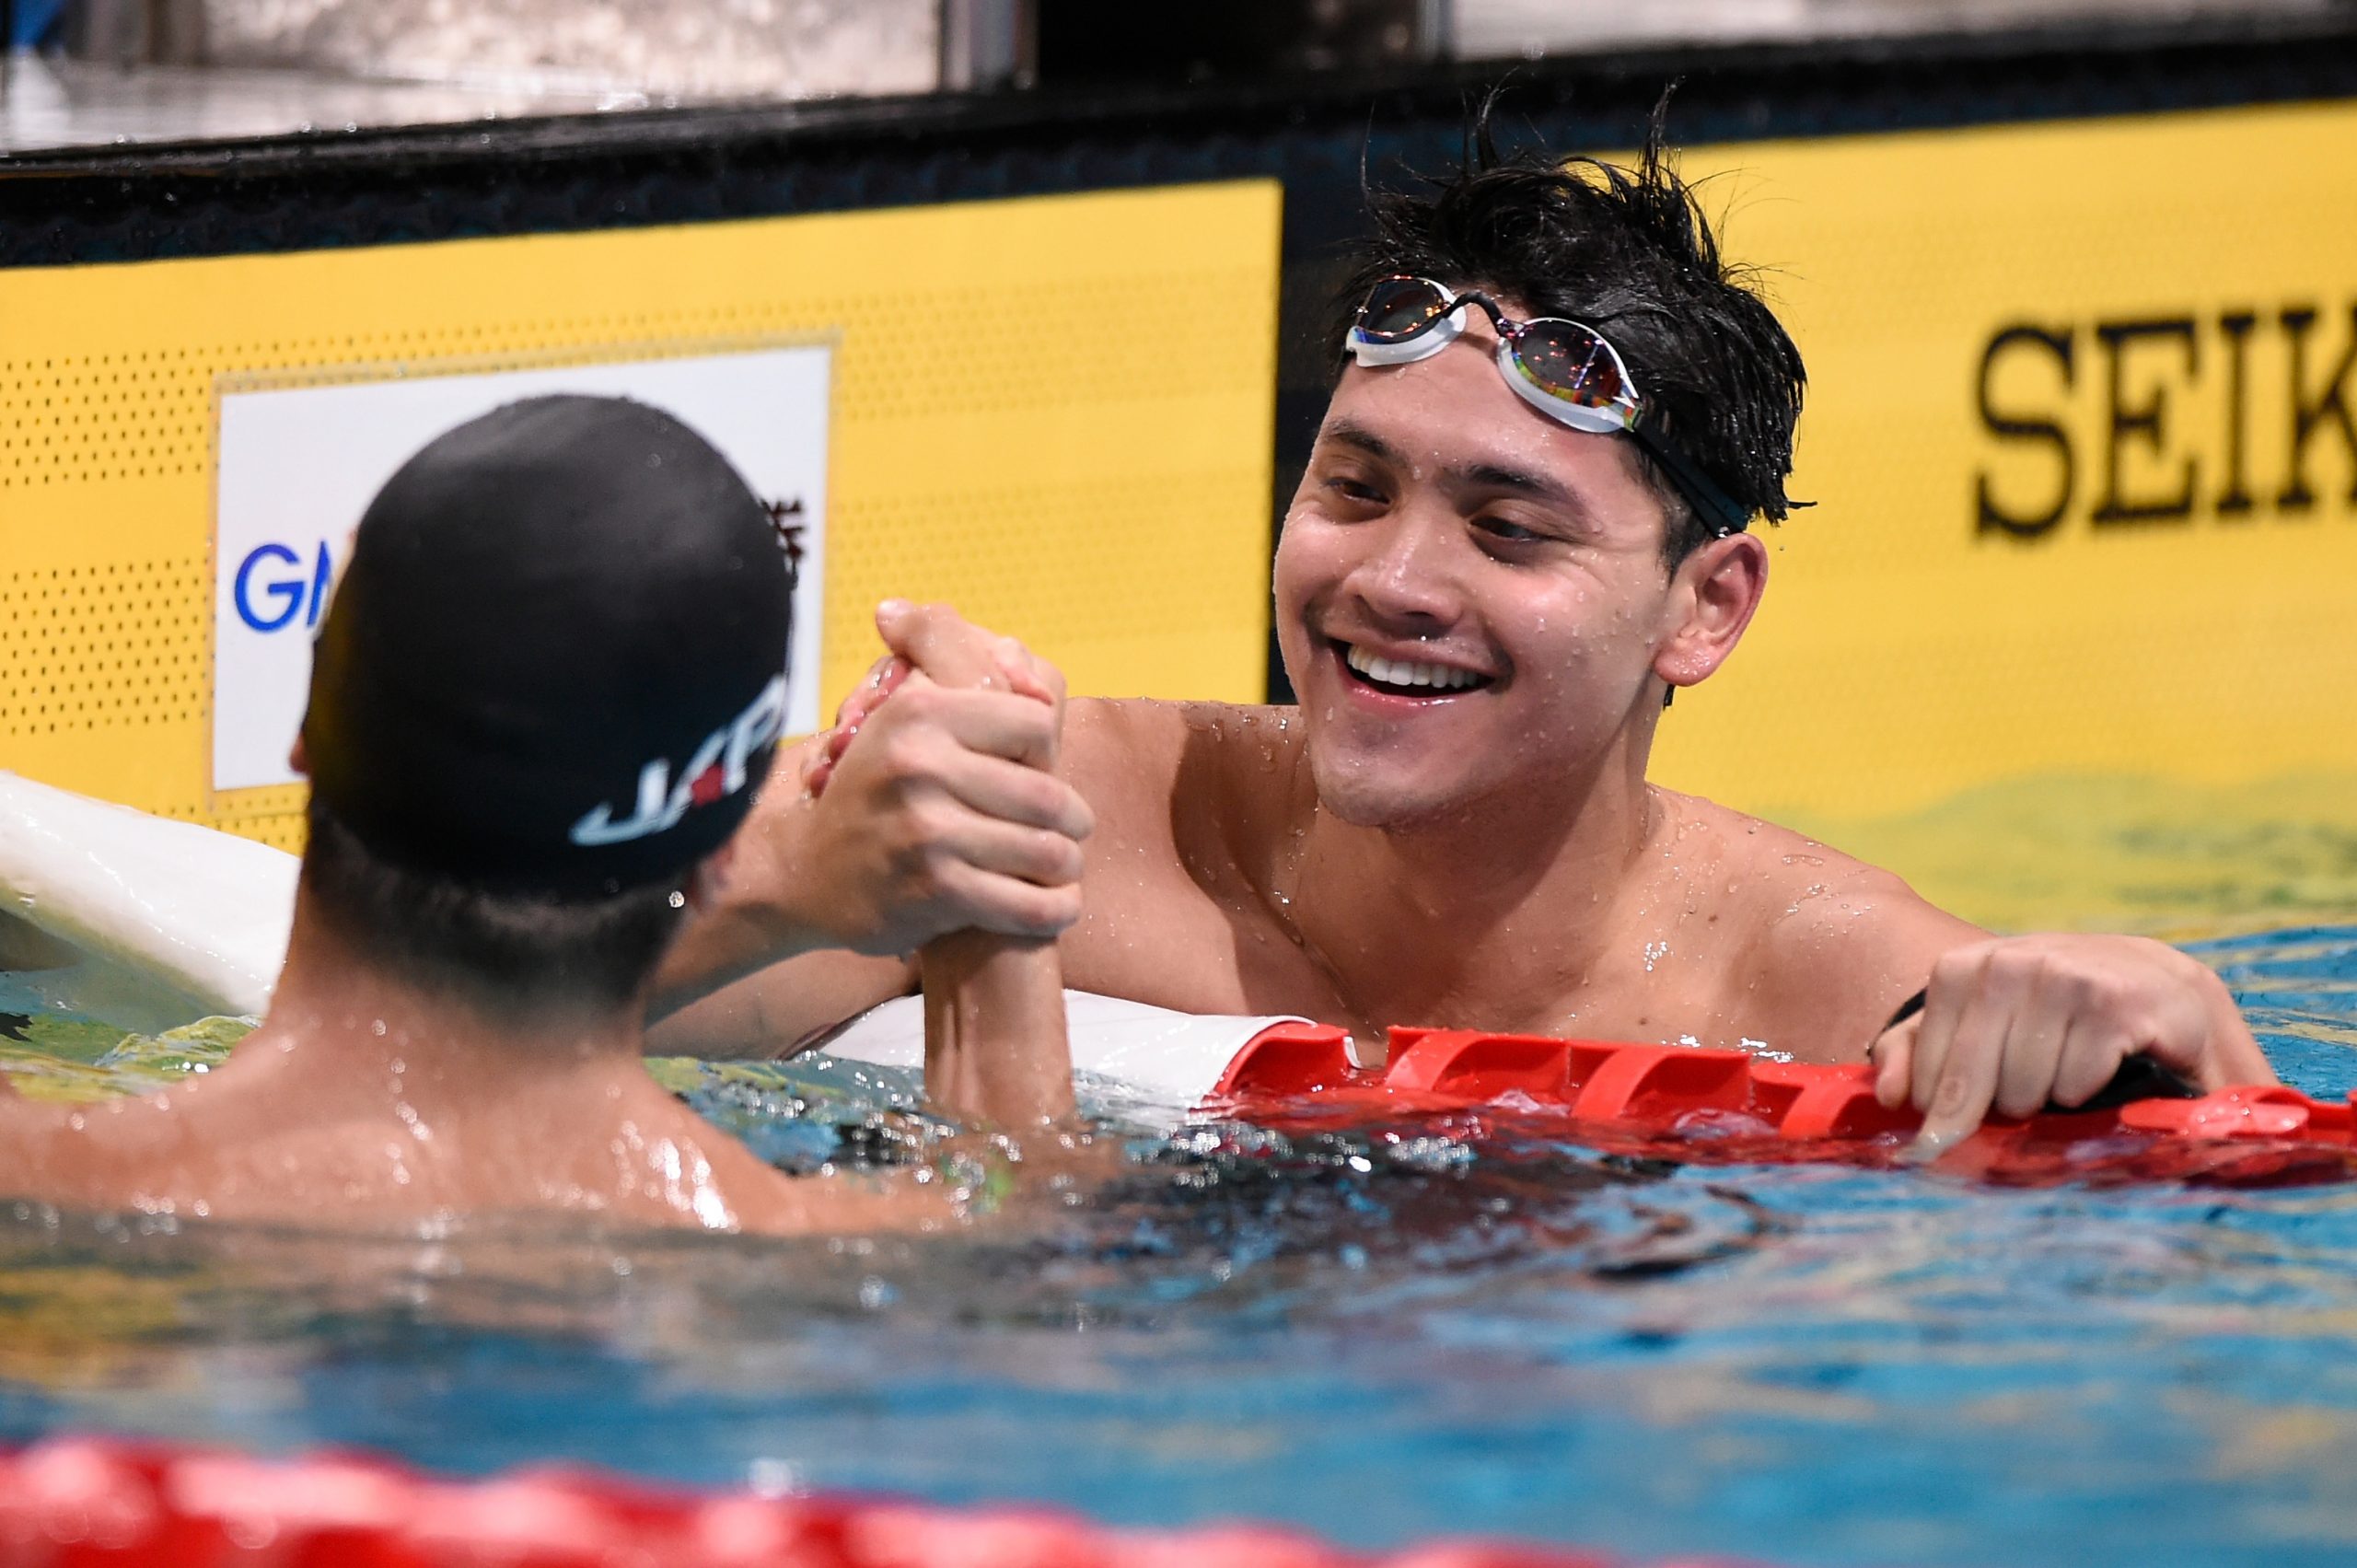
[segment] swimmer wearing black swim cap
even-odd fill
[[[791,582],[781,541],[745,483],[712,447],[669,414],[623,400],[567,396],[517,402],[447,432],[402,466],[368,507],[319,636],[297,761],[315,780],[292,931],[268,1016],[215,1071],[160,1094],[90,1110],[0,1100],[0,1196],[192,1216],[324,1224],[434,1223],[482,1210],[563,1209],[613,1224],[769,1232],[936,1228],[961,1219],[1004,1183],[961,1188],[900,1178],[784,1177],[681,1103],[645,1072],[644,1020],[655,969],[690,912],[724,884],[731,837],[772,764],[784,701]],[[1030,1108],[1028,1126],[1069,1102],[1069,1065],[1061,1034],[961,1062],[947,1104]],[[938,859],[957,824],[917,830],[854,771],[809,808],[836,841]],[[837,910],[897,912],[909,896],[872,862],[841,858],[803,879],[819,915],[802,940],[842,941]],[[1035,748],[1053,730],[1050,705],[1006,693],[936,691],[942,712],[995,715]],[[1031,1163],[1070,1157],[1060,1142],[1032,1146]]]
[[[318,640],[302,740],[316,794],[371,852],[395,864],[497,891],[586,900],[677,877],[729,838],[768,770],[784,714],[792,583],[781,540],[761,505],[726,459],[692,430],[661,410],[612,397],[546,396],[508,405],[438,436],[401,468],[366,509]]]

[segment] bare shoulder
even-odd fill
[[[1295,709],[1266,705],[1135,698],[1079,697],[1072,699],[1066,709],[1064,737],[1066,761],[1076,766],[1125,757],[1133,764],[1145,757],[1161,756],[1174,765],[1191,738],[1248,738],[1265,735],[1291,739]]]
[[[1939,954],[1986,934],[1927,901],[1897,875],[1790,829],[1696,797],[1662,793],[1678,833],[1696,858],[1716,857],[1707,869],[1727,899],[1733,964],[1744,976],[1748,1005],[1784,1038],[1817,1037],[1829,1042],[1825,1054],[1854,1058],[1898,1003],[1922,985]]]
[[[1819,889],[1865,896],[1916,898],[1899,877],[1798,831],[1697,796],[1659,789],[1655,794],[1670,821],[1669,831],[1682,847],[1697,843],[1711,846],[1724,867],[1763,896],[1797,895],[1819,896]]]
[[[1070,700],[1065,712],[1062,748],[1063,769],[1079,784],[1126,785],[1151,770],[1151,760],[1156,752],[1167,752],[1174,759],[1184,739],[1183,711],[1192,705],[1145,699],[1081,697]]]
[[[1290,708],[1214,703],[1099,698],[1074,700],[1067,708],[1062,746],[1062,771],[1098,815],[1100,832],[1109,824],[1119,831],[1151,820],[1155,832],[1167,837],[1175,796],[1224,811],[1250,813],[1267,792],[1249,785],[1253,775],[1289,772],[1300,735]]]
[[[0,1179],[0,1194],[69,1203],[108,1203],[122,1202],[140,1173],[181,1168],[203,1161],[209,1152],[188,1138],[183,1118],[173,1115],[168,1094],[117,1097],[94,1102],[52,1102],[14,1096],[0,1097],[0,1150],[12,1179]],[[170,1092],[187,1099],[186,1088]]]
[[[1096,828],[1086,846],[1085,913],[1061,943],[1066,984],[1190,1011],[1260,1011],[1283,984],[1260,973],[1259,991],[1242,966],[1291,946],[1263,946],[1242,934],[1269,920],[1260,896],[1266,885],[1271,851],[1298,798],[1299,726],[1289,709],[1137,701],[1074,703],[1068,712],[1063,768],[1096,813]]]

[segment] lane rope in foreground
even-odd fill
[[[1617,1560],[1550,1548],[1468,1539],[1432,1541],[1381,1557],[1346,1552],[1297,1532],[1240,1523],[1169,1531],[1111,1530],[1047,1509],[951,1509],[879,1499],[662,1490],[585,1470],[528,1470],[474,1482],[434,1480],[377,1458],[338,1454],[281,1460],[128,1441],[63,1437],[0,1458],[0,1568],[1612,1568]]]

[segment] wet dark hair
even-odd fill
[[[627,1005],[638,997],[683,922],[684,909],[672,904],[677,884],[665,880],[586,901],[483,891],[441,874],[399,865],[370,850],[314,793],[308,807],[308,839],[300,871],[303,889],[321,918],[392,977],[456,999],[482,1016],[509,1023],[551,1016],[594,1016]]]
[[[1666,94],[1654,111],[1645,143],[1632,168],[1582,156],[1566,159],[1536,145],[1502,156],[1491,131],[1494,92],[1475,116],[1463,165],[1452,174],[1424,180],[1422,191],[1366,190],[1372,233],[1360,248],[1329,327],[1328,361],[1339,377],[1349,331],[1374,284],[1395,273],[1424,276],[1456,288],[1479,288],[1528,316],[1565,317],[1597,328],[1623,355],[1636,387],[1657,408],[1661,432],[1747,511],[1781,522],[1792,504],[1783,493],[1806,376],[1797,348],[1754,288],[1751,270],[1726,262],[1695,194],[1671,167],[1666,138]],[[1651,459],[1631,444],[1668,517],[1664,553],[1672,567],[1713,535],[1712,525],[1686,504]]]

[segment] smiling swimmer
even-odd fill
[[[1724,261],[1700,206],[1667,165],[1658,125],[1633,168],[1530,152],[1502,159],[1481,134],[1473,164],[1427,192],[1376,195],[1372,237],[1332,324],[1336,385],[1275,552],[1275,626],[1298,707],[1076,702],[1061,767],[1096,812],[1081,917],[1061,939],[1065,979],[1075,987],[1202,1013],[1303,1013],[1376,1040],[1393,1023],[1779,1050],[1806,1061],[1875,1061],[1886,1101],[1913,1100],[1935,1147],[1984,1117],[2085,1100],[2138,1054],[2204,1087],[2274,1079],[2222,982],[2190,957],[2150,940],[2088,934],[1995,937],[1924,902],[1894,876],[1765,822],[1649,784],[1646,762],[1669,693],[1708,679],[1734,651],[1764,592],[1769,557],[1749,522],[1782,517],[1804,367],[1782,326]],[[768,1051],[911,987],[905,962],[835,955],[798,958],[691,1006],[656,1033],[668,1049]],[[724,920],[691,933],[662,978],[661,1005],[679,1007],[770,958],[744,938],[823,844],[782,830],[727,894]],[[784,822],[791,804],[769,791],[754,821]]]
[[[287,955],[267,1017],[216,1070],[162,1094],[73,1108],[0,1098],[1,1196],[192,1215],[333,1223],[393,1223],[485,1210],[587,1210],[617,1222],[785,1233],[948,1225],[964,1207],[947,1182],[782,1175],[684,1107],[645,1073],[642,1023],[651,974],[691,907],[725,881],[730,840],[772,767],[785,702],[791,585],[780,540],[759,503],[718,452],[668,414],[622,400],[565,396],[516,402],[439,436],[401,468],[367,508],[319,637],[296,763],[312,777],[308,834]],[[999,1032],[958,1063],[959,1091],[1022,1136],[1034,1164],[1069,1156],[1075,1141],[1043,1125],[1069,1107],[1069,1065],[1061,1034]],[[959,726],[1016,756],[1051,756],[1055,706],[1007,691],[927,689],[910,710],[950,758]],[[807,867],[810,904],[906,918],[894,888],[851,885],[824,862]],[[858,790],[833,790],[827,822],[850,839],[899,829],[864,819]]]

